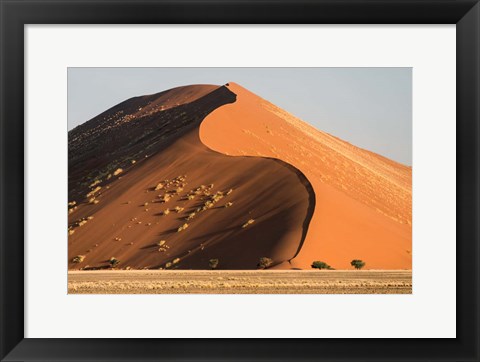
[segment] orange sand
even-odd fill
[[[76,201],[78,206],[69,216],[69,224],[73,233],[69,237],[69,269],[101,269],[109,267],[108,260],[113,257],[121,261],[117,268],[150,269],[166,268],[193,269],[209,269],[209,259],[219,258],[219,269],[256,269],[260,257],[271,257],[277,265],[295,256],[305,236],[314,206],[313,190],[305,177],[292,167],[280,161],[258,157],[232,157],[210,150],[199,140],[199,127],[205,113],[235,100],[235,95],[224,87],[202,86],[176,88],[175,94],[164,92],[153,96],[133,98],[116,106],[69,133],[70,201]],[[210,209],[198,212],[192,220],[184,220],[219,190],[225,196]],[[202,194],[189,201],[187,195],[197,188],[210,185],[210,196]],[[184,181],[154,191],[158,183],[184,175]],[[169,202],[162,202],[162,197],[178,188],[183,183],[183,189],[173,194]],[[85,195],[98,187],[102,187],[94,192],[96,204],[90,203]],[[80,254],[86,258],[79,264],[71,260]],[[156,244],[165,239],[166,251]],[[88,187],[93,180],[101,177],[101,182]],[[255,220],[251,225],[241,227],[250,219]],[[176,107],[165,110],[165,102]],[[118,168],[124,170],[116,175],[113,171]],[[189,228],[178,231],[186,222]],[[171,212],[167,215],[162,214],[167,208]],[[181,208],[177,214],[175,207]],[[225,207],[228,202],[233,206]],[[85,223],[78,225],[85,218]]]
[[[362,259],[367,263],[366,269],[412,269],[412,207],[411,168],[357,147],[316,129],[265,100],[234,83],[229,83],[228,88],[237,95],[236,101],[216,109],[202,123],[200,129],[200,140],[212,149],[230,155],[264,156],[280,159],[299,169],[312,184],[316,197],[315,210],[302,248],[291,264],[285,263],[279,267],[309,268],[313,260],[321,260],[338,269],[350,268],[351,259]]]

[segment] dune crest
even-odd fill
[[[212,265],[211,260],[218,259],[218,269],[255,269],[261,257],[270,257],[275,265],[287,262],[297,254],[305,237],[313,211],[314,200],[312,187],[304,175],[283,161],[261,157],[245,157],[229,156],[212,150],[202,143],[199,136],[199,127],[206,116],[214,110],[236,101],[236,95],[225,87],[200,85],[184,87],[150,96],[132,98],[110,109],[69,133],[69,269],[107,269],[111,267],[139,269],[208,269]]]
[[[299,169],[312,184],[316,197],[316,207],[302,248],[291,264],[285,263],[282,267],[310,268],[312,260],[322,260],[339,269],[351,268],[350,261],[354,259],[363,259],[371,269],[411,269],[412,263],[412,208],[411,167],[405,166],[371,152],[361,149],[328,134],[318,130],[276,106],[234,83],[229,83],[228,87],[237,97],[236,102],[220,107],[207,116],[200,126],[200,137],[202,142],[212,149],[230,155],[244,155],[270,157],[280,159]]]

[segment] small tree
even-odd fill
[[[322,261],[313,261],[312,265],[310,266],[313,268],[320,269],[324,269],[331,270],[332,268],[331,266],[326,263]]]
[[[355,259],[351,261],[351,265],[356,269],[359,270],[363,268],[366,264],[364,261]]]
[[[210,259],[209,262],[209,267],[213,270],[217,268],[219,263],[219,259]]]
[[[109,262],[111,268],[113,268],[117,266],[120,262],[119,260],[114,257],[110,258],[108,262]]]
[[[267,257],[261,257],[258,264],[257,263],[257,268],[261,269],[265,269],[269,267],[273,264],[273,260]]]

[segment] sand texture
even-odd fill
[[[271,258],[273,269],[310,269],[312,261],[321,259],[337,269],[351,269],[351,259],[363,259],[371,269],[411,269],[412,240],[411,235],[411,168],[357,147],[316,129],[236,84],[230,83],[226,86],[200,85],[181,87],[152,95],[133,98],[125,101],[69,132],[69,165],[68,258],[70,270],[114,269],[210,269],[212,259],[218,259],[217,270],[256,269],[261,256]],[[75,288],[87,293],[95,292],[79,284]],[[293,285],[284,289],[301,290]],[[117,274],[87,274],[106,276]],[[128,289],[136,294],[135,286]]]
[[[248,155],[278,158],[292,165],[302,172],[313,186],[316,199],[315,209],[301,252],[289,263],[281,267],[308,268],[313,260],[321,260],[338,269],[350,269],[350,261],[354,259],[365,260],[369,269],[412,269],[412,190],[411,185],[412,169],[381,156],[354,146],[333,136],[318,130],[249,91],[234,83],[229,83],[228,88],[238,96],[236,102],[218,108],[201,123],[200,132],[201,141],[211,148],[229,155]]]
[[[311,185],[299,171],[283,161],[261,157],[228,156],[207,148],[199,139],[199,126],[204,117],[214,109],[235,100],[235,95],[225,87],[218,87],[200,98],[173,108],[152,113],[152,104],[158,103],[153,97],[146,97],[123,103],[123,119],[133,112],[135,117],[127,121],[109,121],[110,128],[96,126],[118,113],[118,106],[87,123],[82,130],[82,137],[75,129],[71,140],[70,167],[72,171],[70,200],[76,200],[69,217],[69,269],[102,269],[111,267],[109,260],[118,260],[117,268],[138,269],[209,269],[209,259],[218,259],[218,269],[256,269],[260,258],[264,256],[273,259],[275,265],[287,262],[297,254],[305,237],[314,207],[314,197]],[[181,101],[183,93],[179,91],[174,93],[180,100],[168,100],[176,104]],[[190,93],[198,94],[190,89],[204,86],[184,87]],[[141,112],[145,109],[151,110],[145,116]],[[97,136],[98,131],[102,133],[101,142]],[[94,134],[88,138],[83,134]]]

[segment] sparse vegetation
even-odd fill
[[[213,207],[214,205],[215,204],[211,201],[207,201],[203,204],[205,205],[202,207],[203,212],[204,211],[208,209]]]
[[[165,203],[169,201],[170,201],[171,197],[171,195],[167,193],[168,194],[166,194],[162,197],[163,196],[158,196],[161,197],[161,202]]]
[[[165,185],[164,182],[161,182],[157,184],[155,188],[155,191],[157,191],[163,188],[164,188]]]
[[[115,170],[113,174],[115,176],[116,176],[123,172],[123,169],[119,168]]]
[[[233,202],[228,202],[223,206],[226,208],[231,207],[233,204]]]
[[[94,197],[93,197],[89,199],[89,203],[92,204],[98,204],[99,202],[99,200]]]
[[[188,228],[189,224],[187,223],[185,223],[177,229],[177,232],[180,232]]]
[[[79,255],[75,256],[72,260],[73,263],[80,263],[84,261],[85,257],[84,255]]]
[[[170,246],[166,245],[166,241],[164,240],[160,240],[162,241],[157,242],[157,244],[159,247],[158,251],[161,252],[165,252],[170,248],[168,247]]]
[[[222,192],[220,191],[219,191],[214,195],[212,197],[212,202],[214,202],[214,203],[219,201],[220,200],[224,197]]]
[[[92,188],[101,183],[101,180],[98,179],[96,180],[88,186],[91,188]]]
[[[273,264],[273,260],[271,258],[265,257],[261,257],[258,264],[257,263],[257,268],[261,269],[265,269],[269,267]]]
[[[213,269],[211,270],[217,269],[217,268],[219,264],[219,259],[210,259],[209,261],[209,265],[210,269]]]
[[[101,189],[101,186],[97,186],[97,187],[89,192],[86,196],[87,198],[92,196],[96,193]]]
[[[184,219],[188,221],[194,218],[196,214],[197,213],[193,212],[189,214],[189,215]]]
[[[111,268],[115,268],[120,262],[119,260],[114,257],[111,257],[108,262]]]
[[[185,209],[182,207],[177,206],[173,209],[178,213],[179,213],[183,211]]]
[[[355,259],[351,261],[351,266],[358,270],[362,269],[366,264],[364,261],[356,259]]]
[[[76,221],[75,221],[74,225],[71,225],[70,228],[76,227],[80,227],[86,224],[89,220],[93,219],[93,216],[88,216],[90,217],[85,217],[81,218]]]
[[[245,228],[254,223],[256,221],[253,219],[249,219],[247,222],[242,225],[242,228]]]
[[[311,267],[322,270],[320,269],[332,270],[332,267],[326,263],[322,261],[313,261]]]
[[[167,215],[171,212],[169,211],[171,210],[167,209],[163,211],[163,215]]]
[[[180,264],[173,265],[170,261],[168,265],[163,264],[157,269],[170,269],[169,272],[159,272],[143,273],[133,270],[122,272],[118,271],[114,273],[99,270],[89,273],[70,270],[68,277],[68,292],[79,294],[112,294],[116,293],[127,294],[185,294],[189,293],[200,294],[216,294],[220,293],[237,294],[288,294],[292,293],[301,294],[412,294],[412,282],[411,271],[367,271],[360,278],[350,271],[330,271],[326,273],[313,273],[307,270],[278,270],[274,272],[259,270],[255,273],[239,270],[222,270],[221,275],[208,270],[171,270]],[[208,268],[208,258],[205,262],[205,268]],[[129,269],[126,265],[123,269]]]

